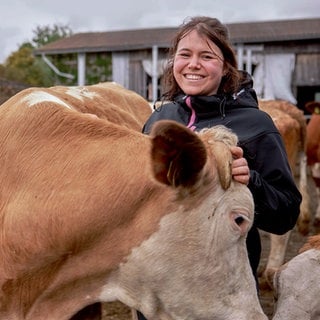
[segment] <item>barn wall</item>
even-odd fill
[[[142,96],[146,98],[147,78],[147,76],[143,69],[142,62],[143,60],[149,58],[147,57],[151,57],[151,50],[137,50],[135,51],[131,51],[130,53],[129,64],[129,82],[128,89],[132,90],[136,92]]]
[[[153,50],[149,49],[142,50],[130,51],[129,55],[128,66],[128,81],[127,88],[136,92],[148,100],[150,96],[150,90],[152,90],[152,87],[150,87],[150,83],[151,79],[147,74],[143,67],[143,60],[152,60],[152,51]],[[160,49],[158,53],[158,60],[167,59],[167,54],[166,50]]]
[[[147,76],[143,69],[142,65],[140,60],[130,60],[129,69],[129,89],[130,89],[136,92],[142,96],[146,98],[147,94],[146,92],[147,88]]]
[[[292,79],[292,91],[297,97],[297,87],[316,86],[320,86],[320,44],[318,39],[306,41],[291,41],[272,43],[255,43],[255,45],[263,45],[263,50],[260,54],[264,55],[277,54],[294,54],[296,61]],[[134,50],[134,51],[113,52],[112,62],[113,68],[113,80],[120,83],[127,88],[134,91],[148,99],[148,84],[150,89],[150,78],[143,68],[142,61],[146,59],[152,60],[152,51],[150,47],[149,49]],[[167,48],[159,48],[158,60],[167,58]],[[161,83],[161,77],[158,82]],[[251,46],[254,44],[247,44]]]
[[[308,54],[319,53],[320,51],[320,46],[319,39],[314,39],[316,40],[312,40],[306,41],[307,40],[299,41],[292,41],[276,42],[264,43],[264,51],[266,54],[275,53],[287,53],[304,54]]]
[[[295,82],[296,86],[320,86],[320,53],[316,54],[298,54],[296,58],[295,77]]]
[[[243,48],[263,45],[263,50],[260,52],[253,52],[252,56],[254,83],[257,93],[260,97],[264,97],[264,93],[267,83],[266,74],[271,72],[272,78],[274,78],[275,73],[283,74],[283,65],[281,65],[274,70],[266,70],[267,66],[261,67],[261,61],[265,61],[267,56],[283,56],[290,55],[294,57],[294,64],[292,70],[291,80],[286,84],[290,86],[286,90],[291,90],[293,99],[289,99],[285,96],[278,95],[276,98],[290,101],[306,112],[304,108],[306,102],[313,100],[315,97],[320,95],[320,44],[319,39],[310,39],[307,40],[275,42],[259,43],[241,44]],[[285,92],[278,81],[271,80],[271,84],[274,84],[276,89],[281,92]],[[235,44],[236,48],[239,44]]]

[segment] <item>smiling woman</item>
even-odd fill
[[[162,99],[163,103],[153,113],[144,126],[144,132],[149,133],[156,122],[165,119],[170,119],[183,124],[194,131],[200,131],[204,128],[210,128],[219,125],[224,125],[237,134],[239,141],[237,147],[231,148],[233,159],[231,166],[233,180],[248,186],[253,196],[255,204],[255,216],[254,223],[247,236],[247,253],[253,274],[257,281],[257,269],[259,264],[261,251],[260,239],[258,228],[273,233],[282,234],[293,228],[298,217],[301,200],[301,195],[296,186],[291,171],[282,139],[279,132],[269,115],[259,109],[256,94],[253,88],[253,82],[249,74],[238,69],[236,58],[230,42],[228,28],[217,19],[204,16],[196,16],[186,20],[179,28],[170,49],[168,63],[164,75],[165,88]],[[143,315],[138,312],[138,319],[145,319]],[[220,319],[230,319],[226,315]],[[242,221],[239,217],[239,228]]]

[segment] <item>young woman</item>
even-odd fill
[[[283,234],[293,228],[299,214],[299,209],[302,198],[296,186],[289,166],[285,149],[282,139],[270,116],[264,112],[258,109],[258,104],[251,77],[246,73],[238,70],[235,54],[229,41],[228,29],[219,20],[209,17],[193,17],[181,25],[173,41],[165,76],[166,91],[163,97],[163,101],[168,101],[155,110],[145,125],[143,131],[149,133],[153,124],[157,121],[163,119],[171,119],[183,124],[195,131],[221,124],[231,129],[238,135],[240,145],[232,150],[234,158],[232,170],[234,179],[247,185],[252,193],[255,204],[255,220],[247,238],[247,244],[248,254],[253,273],[257,279],[256,273],[260,259],[261,245],[258,229],[277,234]],[[145,319],[142,314],[138,312],[138,319]]]

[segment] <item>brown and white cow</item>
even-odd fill
[[[283,139],[288,157],[289,163],[293,174],[296,175],[297,164],[299,164],[299,188],[302,195],[302,202],[300,208],[300,213],[297,225],[298,231],[305,236],[309,232],[310,216],[310,199],[307,184],[307,177],[306,154],[305,150],[306,146],[306,121],[303,112],[294,105],[284,100],[259,100],[259,108],[267,113],[271,116]],[[271,286],[274,272],[278,268],[284,263],[285,255],[291,231],[283,235],[270,234],[270,250],[266,266],[263,275],[264,280]]]
[[[307,156],[307,162],[311,169],[312,176],[315,183],[316,188],[317,192],[317,198],[318,203],[314,220],[314,224],[316,227],[320,227],[320,102],[314,101],[306,104],[305,109],[311,113],[310,119],[307,125],[307,144],[306,148]]]
[[[0,320],[40,319],[62,320],[69,319],[82,308],[95,302],[119,300],[130,307],[140,310],[150,319],[185,319],[266,320],[258,300],[254,280],[247,257],[245,238],[253,218],[253,199],[247,187],[232,180],[230,166],[232,159],[229,147],[236,144],[236,136],[222,127],[209,129],[197,134],[182,126],[170,121],[158,122],[149,136],[110,121],[81,113],[96,113],[91,107],[108,108],[109,99],[98,86],[77,88],[35,88],[20,92],[0,107],[0,215],[1,219],[0,240]],[[119,88],[119,100],[121,105],[126,92]]]
[[[316,320],[320,319],[320,305],[319,301],[320,293],[320,234],[315,236],[310,237],[307,243],[302,249],[299,254],[284,265],[277,271],[274,278],[275,296],[276,300],[275,309],[273,320]]]
[[[146,100],[136,93],[126,89],[114,82],[105,82],[90,86],[74,86],[70,87],[60,86],[56,86],[48,89],[43,87],[41,90],[28,89],[23,92],[23,96],[28,96],[28,99],[33,99],[33,103],[40,101],[43,103],[50,102],[58,99],[68,108],[72,108],[91,117],[97,117],[108,120],[112,122],[141,132],[143,125],[152,112],[149,104]],[[72,318],[73,320],[92,319],[101,319],[102,314],[101,305],[97,303],[82,310]],[[20,94],[11,99],[11,104],[20,99]]]

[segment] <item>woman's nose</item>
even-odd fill
[[[190,59],[188,67],[191,69],[197,69],[201,67],[200,62],[198,57],[194,56],[192,57],[190,58],[192,59]]]

